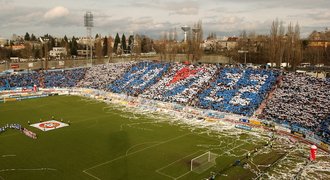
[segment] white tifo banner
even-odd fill
[[[37,128],[43,131],[48,131],[64,127],[69,126],[68,124],[54,120],[49,120],[51,121],[48,121],[32,124],[30,126]]]

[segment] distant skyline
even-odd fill
[[[69,36],[85,36],[86,32],[83,26],[83,16],[86,11],[90,11],[95,15],[94,22],[93,35],[99,33],[102,35],[113,36],[117,33],[124,33],[127,35],[134,33],[145,34],[155,38],[160,38],[161,34],[172,29],[176,28],[180,39],[184,37],[180,27],[183,25],[193,26],[199,19],[203,21],[204,36],[214,31],[218,36],[226,36],[239,35],[242,30],[253,31],[259,34],[268,34],[272,21],[277,18],[285,22],[285,26],[291,22],[300,24],[302,37],[305,37],[314,30],[323,31],[326,27],[330,27],[330,0],[202,0],[198,1],[190,0],[124,0],[120,1],[104,0],[25,0],[0,0],[0,37],[10,38],[12,34],[23,35],[27,32],[32,33],[38,36],[43,35],[47,33],[58,37]]]

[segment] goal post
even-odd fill
[[[192,159],[190,165],[190,171],[195,171],[193,172],[201,173],[210,168],[216,165],[216,159],[218,156],[218,155],[209,151],[208,151]]]

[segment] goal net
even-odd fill
[[[191,171],[198,173],[201,173],[212,167],[216,165],[216,161],[215,161],[218,156],[218,155],[209,151],[199,156],[192,159],[191,162]]]

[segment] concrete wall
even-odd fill
[[[228,57],[219,55],[203,55],[201,59],[196,62],[209,63],[221,63],[225,64],[226,63],[230,63],[230,59]],[[187,54],[177,54],[175,55],[169,55],[161,57],[162,56],[158,56],[158,60],[161,60],[175,62],[183,62],[187,60],[188,60]],[[192,57],[191,57],[188,59],[192,59]]]

